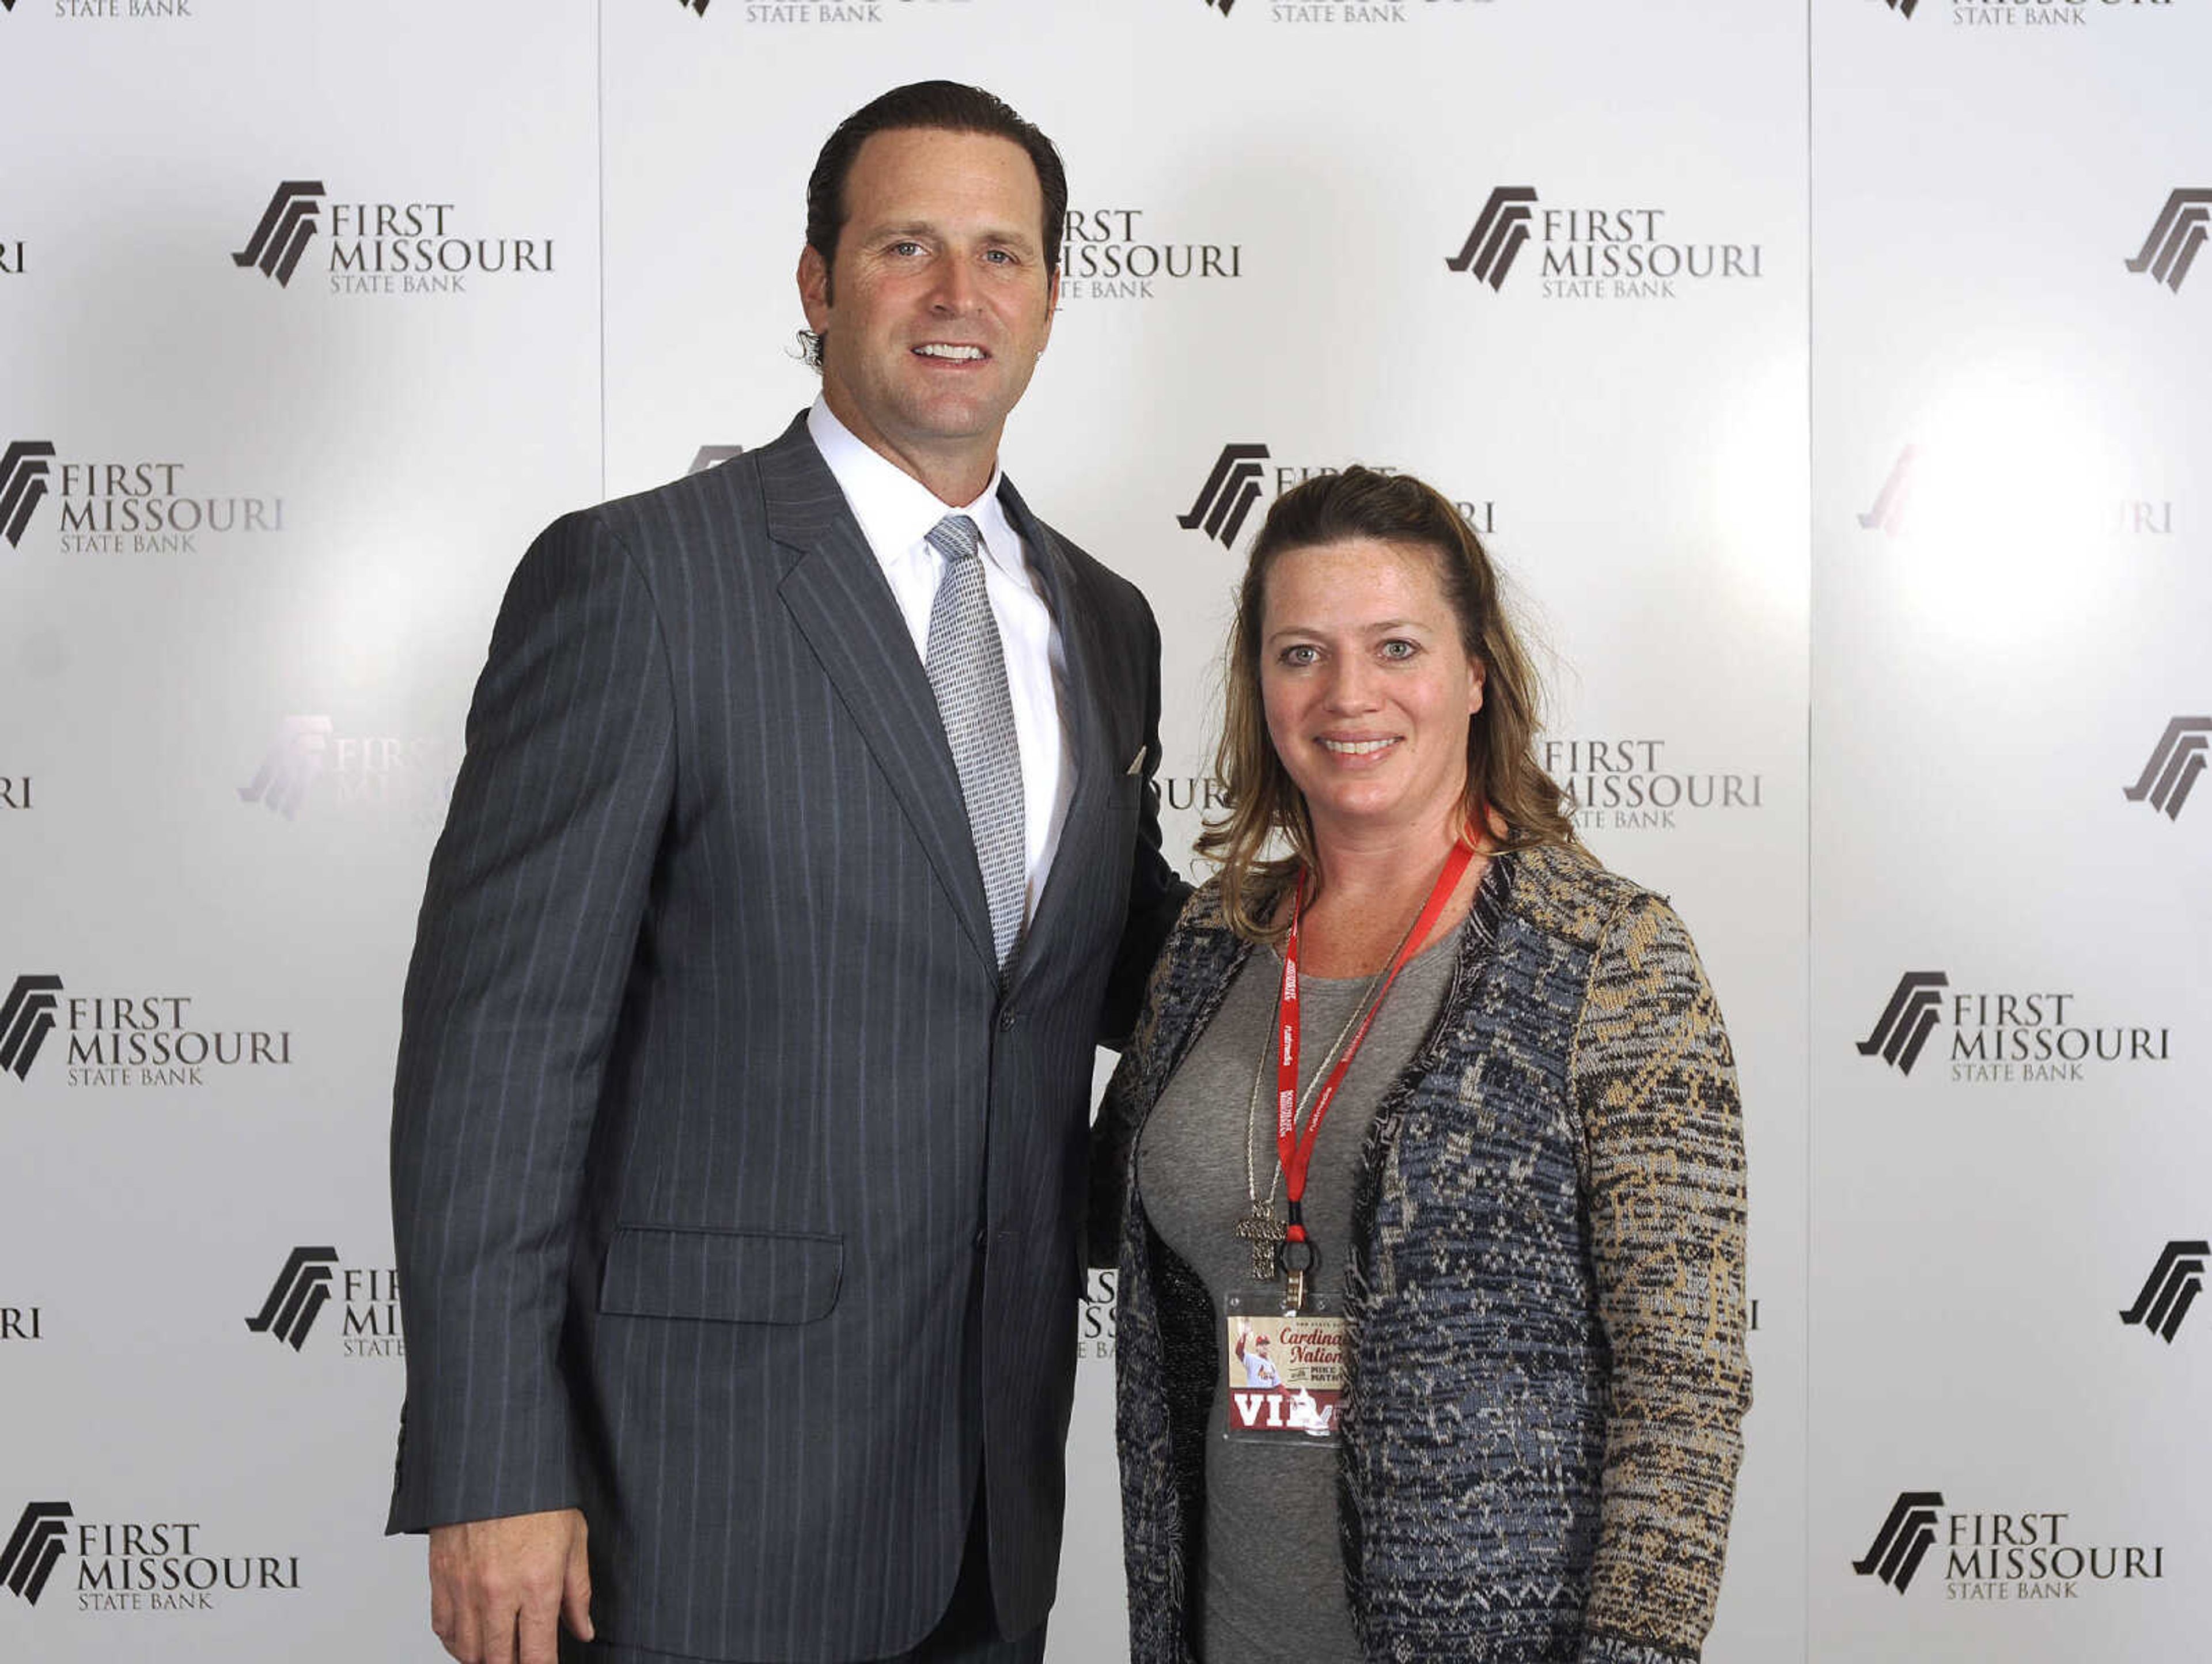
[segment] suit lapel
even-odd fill
[[[1085,604],[1073,568],[1054,537],[1032,514],[1011,483],[1002,480],[1000,498],[1036,569],[1064,648],[1066,673],[1063,724],[1075,770],[1074,785],[1046,884],[1012,972],[1017,984],[1024,970],[1048,944],[1085,872],[1107,854],[1103,847],[1112,826],[1107,798],[1113,775],[1127,760],[1109,758],[1109,726],[1101,705],[1106,651],[1095,608]]]
[[[890,588],[830,470],[805,431],[803,415],[781,438],[757,453],[769,530],[786,565],[778,587],[781,599],[832,683],[896,796],[976,950],[994,969],[996,963],[987,903],[958,780],[932,689]]]

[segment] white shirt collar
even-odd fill
[[[829,408],[825,400],[817,397],[808,415],[808,431],[845,496],[877,560],[886,565],[924,544],[928,532],[948,513],[965,513],[978,525],[987,558],[1010,575],[1027,583],[1019,541],[998,496],[1004,472],[996,465],[984,490],[971,504],[950,508],[922,484],[854,434]]]

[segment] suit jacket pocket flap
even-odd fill
[[[823,1235],[623,1227],[617,1230],[604,1268],[599,1309],[607,1314],[731,1322],[801,1324],[827,1316],[836,1301],[842,1276],[842,1238]]]

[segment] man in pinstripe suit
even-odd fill
[[[1158,852],[1158,634],[1141,595],[1038,521],[996,470],[1000,433],[1049,335],[1066,186],[1050,142],[990,95],[940,82],[885,94],[833,134],[812,179],[799,285],[823,375],[823,398],[773,444],[672,486],[562,519],[534,544],[508,590],[470,717],[468,756],[431,871],[406,992],[392,1137],[394,1210],[410,1366],[390,1529],[431,1531],[432,1625],[458,1659],[538,1662],[560,1652],[630,1664],[726,1661],[1038,1660],[1057,1570],[1092,1047],[1122,1033],[1184,890]],[[1014,742],[980,756],[963,725],[983,706]],[[990,697],[957,679],[985,665]]]

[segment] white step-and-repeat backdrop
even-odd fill
[[[888,85],[941,75],[993,87],[1058,139],[1073,186],[1061,315],[1006,453],[1031,501],[1149,592],[1166,634],[1168,835],[1182,853],[1205,812],[1220,639],[1243,549],[1278,490],[1350,459],[1420,472],[1458,500],[1506,568],[1551,681],[1547,754],[1606,860],[1672,896],[1697,934],[1738,1045],[1751,1139],[1756,1397],[1713,1661],[2169,1659],[2197,1655],[2212,1609],[2212,1522],[2199,1502],[2212,1327],[2189,1321],[2211,1238],[2212,934],[2211,553],[2212,259],[2193,270],[2212,220],[2212,0],[538,0],[347,7],[274,0],[0,0],[0,1655],[23,1661],[429,1659],[420,1543],[380,1538],[402,1368],[384,1180],[388,1085],[410,929],[496,599],[526,541],[554,514],[770,438],[815,388],[792,351],[805,174],[834,122]],[[1110,1415],[1111,1278],[1087,1300],[1055,1664],[1105,1664],[1124,1654]]]

